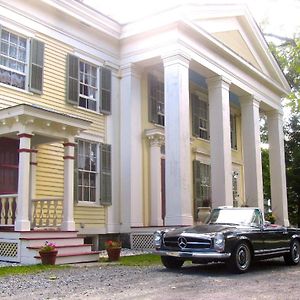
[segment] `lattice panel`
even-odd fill
[[[130,239],[131,237],[131,248],[137,250],[146,250],[153,249],[154,247],[154,240],[153,233],[131,233]]]
[[[0,257],[17,257],[18,255],[18,243],[10,242],[0,242]]]

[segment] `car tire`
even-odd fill
[[[300,259],[300,245],[298,240],[294,240],[291,242],[290,251],[290,252],[284,255],[284,260],[287,265],[296,265],[299,263]]]
[[[184,262],[184,261],[179,259],[175,257],[165,256],[161,256],[161,261],[164,266],[168,269],[180,269],[182,266]]]
[[[228,262],[228,266],[229,270],[233,273],[243,273],[247,272],[251,264],[252,257],[251,256],[251,251],[248,243],[244,242],[240,242],[236,247],[232,253]]]

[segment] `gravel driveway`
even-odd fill
[[[247,274],[239,275],[233,275],[228,272],[223,264],[205,265],[200,266],[188,265],[177,271],[168,271],[161,266],[141,267],[127,267],[109,264],[95,264],[87,266],[74,266],[70,268],[52,271],[31,275],[23,275],[0,278],[0,299],[122,299],[223,299],[300,299],[300,266],[292,267],[286,267],[281,259],[260,262],[253,266]]]

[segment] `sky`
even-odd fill
[[[247,4],[258,24],[260,24],[265,33],[271,33],[287,37],[293,37],[295,32],[300,32],[300,0],[217,0],[218,2],[227,3],[238,3],[242,2]],[[97,9],[103,13],[117,20],[121,23],[126,23],[133,20],[139,19],[148,14],[152,14],[160,10],[182,3],[211,3],[213,0],[140,0],[83,0],[84,3]]]

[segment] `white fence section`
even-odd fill
[[[13,226],[15,222],[16,215],[17,199],[17,195],[15,194],[11,194],[9,195],[0,195],[0,226]]]

